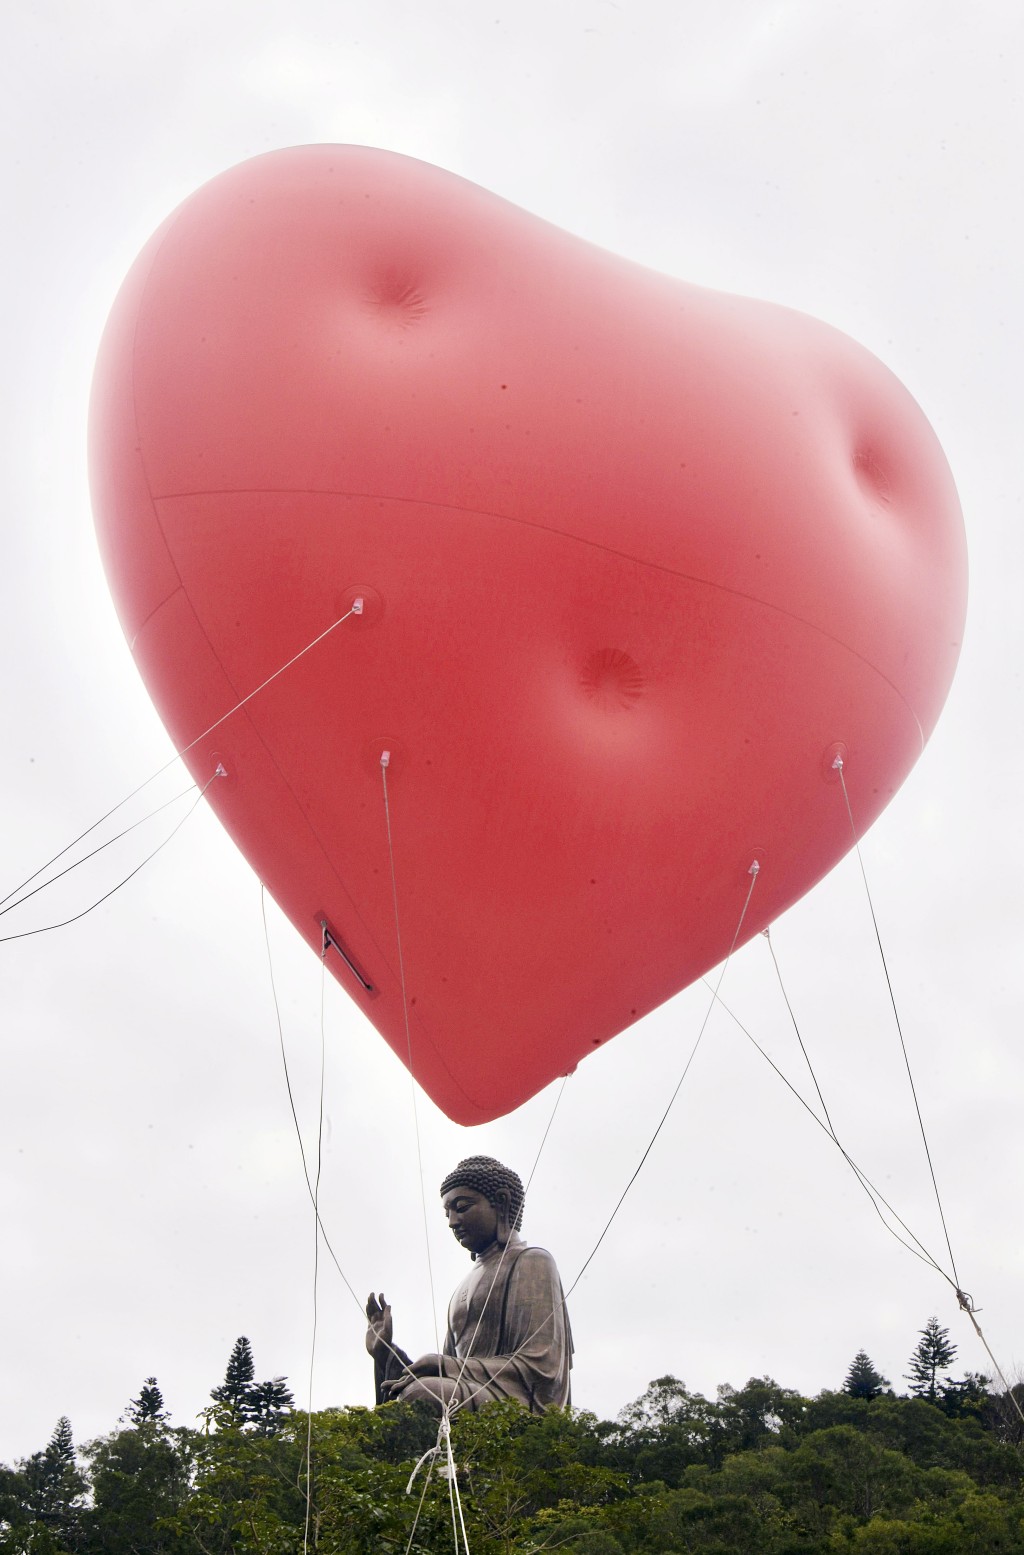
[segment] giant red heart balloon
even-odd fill
[[[965,607],[964,539],[955,489],[935,437],[911,397],[871,355],[825,325],[776,306],[693,288],[604,253],[442,170],[378,150],[324,146],[274,152],[225,173],[190,198],[153,237],[126,281],[107,327],[95,381],[91,440],[96,517],[112,589],[138,665],[178,749],[188,745],[362,598],[363,614],[352,615],[187,754],[197,781],[224,765],[209,802],[296,926],[319,952],[328,922],[330,966],[440,1107],[463,1123],[503,1114],[724,957],[738,928],[755,858],[761,867],[739,939],[749,938],[810,887],[851,845],[851,828],[832,760],[840,749],[857,826],[866,829],[909,770],[937,717],[955,666]]]

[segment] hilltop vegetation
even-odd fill
[[[578,1410],[531,1417],[514,1404],[456,1416],[450,1436],[468,1548],[508,1554],[557,1550],[573,1555],[841,1555],[1007,1555],[1024,1550],[1024,1426],[1009,1396],[990,1392],[982,1377],[942,1384],[940,1367],[925,1367],[914,1383],[919,1396],[895,1396],[862,1352],[852,1364],[843,1389],[809,1399],[764,1377],[705,1399],[670,1375],[657,1380],[612,1422]],[[454,1550],[452,1487],[441,1454],[415,1466],[437,1443],[437,1420],[411,1405],[296,1412],[283,1378],[255,1384],[247,1341],[241,1340],[198,1430],[171,1425],[155,1379],[149,1379],[117,1430],[75,1451],[69,1422],[61,1420],[45,1449],[0,1472],[0,1551],[31,1555],[288,1555],[307,1547],[324,1555],[426,1555]],[[312,1450],[307,1507],[307,1432]]]

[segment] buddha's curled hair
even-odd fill
[[[456,1186],[469,1188],[483,1195],[491,1205],[496,1205],[498,1190],[505,1190],[509,1196],[509,1213],[512,1229],[518,1232],[521,1228],[525,1201],[525,1190],[518,1174],[495,1159],[487,1156],[473,1156],[463,1160],[443,1181],[440,1188],[442,1198]]]

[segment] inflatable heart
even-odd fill
[[[457,1122],[482,1122],[509,1110],[724,957],[738,928],[755,858],[761,867],[740,938],[746,940],[814,884],[850,846],[852,832],[832,761],[840,749],[858,828],[868,827],[910,769],[937,717],[955,666],[965,607],[965,547],[954,484],[932,431],[886,368],[842,335],[794,311],[686,286],[609,255],[434,167],[377,150],[324,146],[274,152],[223,174],[186,201],[150,241],[125,283],[105,334],[95,380],[91,436],[95,511],[111,587],[138,666],[178,749],[185,747],[360,601],[364,605],[187,754],[198,782],[227,769],[207,795],[223,823],[299,930],[319,952],[329,925],[328,965],[437,1103]]]

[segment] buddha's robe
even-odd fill
[[[477,1409],[497,1400],[516,1399],[535,1413],[569,1405],[572,1338],[559,1275],[552,1256],[542,1248],[530,1247],[514,1233],[505,1249],[495,1243],[475,1260],[472,1268],[450,1299],[444,1354],[444,1374],[458,1383],[456,1397],[464,1406]]]

